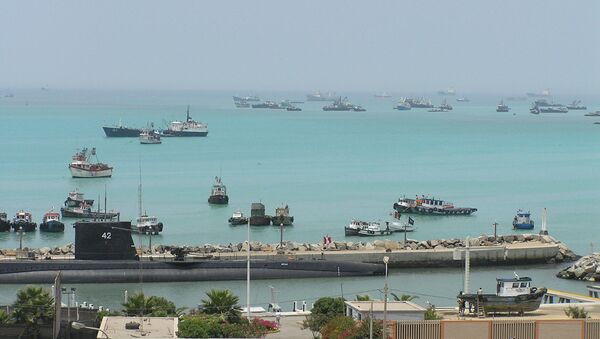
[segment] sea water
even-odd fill
[[[143,210],[158,217],[166,225],[162,234],[151,238],[153,244],[191,245],[239,243],[246,240],[246,227],[228,226],[227,219],[238,209],[249,215],[251,202],[265,203],[267,214],[273,214],[276,207],[288,204],[295,219],[294,226],[284,228],[284,240],[317,243],[327,234],[340,241],[373,241],[369,239],[344,237],[344,227],[353,219],[387,222],[398,197],[425,194],[453,202],[456,206],[479,208],[472,216],[413,216],[417,230],[408,236],[416,240],[458,238],[494,233],[492,224],[497,221],[499,234],[515,233],[510,226],[517,209],[530,210],[539,232],[542,208],[547,208],[549,232],[579,254],[586,254],[598,246],[600,210],[596,207],[600,194],[598,142],[600,127],[583,113],[600,109],[600,98],[583,98],[588,110],[557,114],[529,114],[530,101],[504,101],[513,109],[508,113],[494,112],[502,95],[472,95],[468,103],[455,102],[454,97],[447,97],[454,111],[431,113],[424,109],[393,111],[394,99],[376,98],[367,93],[349,93],[350,100],[367,108],[367,112],[322,112],[323,102],[305,102],[300,112],[258,109],[235,109],[231,96],[237,92],[21,90],[12,98],[0,98],[0,210],[12,217],[19,210],[31,211],[38,224],[46,211],[60,209],[69,191],[76,189],[103,206],[106,189],[107,209],[121,211],[121,219],[134,221],[138,213],[138,187],[141,173],[143,188]],[[366,291],[376,298],[383,284],[382,277],[259,281],[252,283],[253,303],[264,304],[270,299],[269,284],[279,291],[279,300],[313,300],[320,295],[351,295]],[[432,301],[438,304],[454,304],[454,297],[463,285],[460,269],[391,270],[390,284],[393,289],[424,295],[418,302]],[[164,138],[161,145],[140,145],[137,138],[106,138],[101,128],[120,122],[131,127],[165,127],[170,120],[184,120],[188,104],[193,119],[208,123],[209,131],[207,138]],[[512,275],[513,271],[534,277],[535,284],[585,293],[585,283],[561,280],[553,276],[562,266],[534,266],[473,269],[473,284],[491,290],[496,276]],[[115,167],[112,179],[72,179],[67,167],[76,149],[96,147],[99,160]],[[145,291],[163,295],[186,306],[193,306],[214,283],[144,284]],[[78,285],[79,299],[114,307],[120,302],[123,290],[139,290],[136,284]],[[34,232],[23,235],[23,245],[29,247],[52,247],[74,242],[73,219],[67,219],[64,234]],[[231,201],[228,206],[211,206],[206,202],[215,176],[222,176]],[[273,243],[279,241],[279,227],[252,227],[250,240]],[[264,99],[305,100],[302,92],[257,93]],[[17,233],[0,233],[0,248],[15,248],[20,245]],[[14,299],[15,284],[0,287],[0,303]],[[219,285],[233,289],[244,299],[244,282],[226,282]],[[442,96],[429,94],[436,105],[442,102]],[[555,97],[554,101],[571,102],[572,97]],[[402,240],[403,234],[395,234],[384,238]]]

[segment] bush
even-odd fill
[[[573,319],[581,319],[588,318],[589,316],[587,311],[582,307],[572,306],[570,306],[564,310],[564,313],[568,316]]]
[[[303,323],[303,328],[309,328],[315,336],[329,320],[333,318],[344,314],[344,298],[339,298],[324,297],[317,300],[312,308],[311,313]]]
[[[10,315],[6,312],[4,310],[0,310],[0,327],[6,326],[10,324],[11,322]]]
[[[232,323],[226,321],[218,314],[200,314],[192,316],[190,315],[183,317],[178,326],[177,337],[188,338],[258,338],[277,330],[277,324],[267,320],[256,318],[249,322],[246,318],[241,318],[238,322]]]
[[[424,319],[427,320],[439,320],[443,318],[442,316],[438,315],[436,309],[434,308],[436,307],[432,305],[428,307],[424,315]]]
[[[320,331],[323,338],[331,339],[353,338],[357,331],[357,325],[355,321],[351,317],[343,316],[337,316],[332,318],[322,327]]]
[[[40,287],[35,287],[29,286],[18,291],[16,300],[13,305],[14,309],[12,316],[17,324],[24,324],[26,328],[26,333],[31,337],[37,338],[39,336],[40,324],[50,324],[54,316],[54,300],[49,293]]]

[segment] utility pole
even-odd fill
[[[373,339],[373,302],[372,300],[370,304],[369,321],[369,339]]]
[[[494,227],[494,240],[498,239],[497,238],[497,228],[498,224],[499,223],[495,222],[492,224]]]
[[[384,296],[384,317],[383,322],[382,337],[383,339],[387,339],[386,333],[387,327],[387,310],[388,288],[388,267],[389,257],[384,255],[383,259],[385,266],[385,275]]]

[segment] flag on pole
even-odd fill
[[[414,225],[414,221],[410,216],[408,219],[408,224],[410,225]]]

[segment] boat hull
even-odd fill
[[[208,132],[209,131],[183,131],[163,130],[161,136],[166,137],[203,137],[207,136]]]
[[[228,196],[226,195],[211,195],[208,199],[208,203],[211,204],[224,205],[228,204],[229,200]]]
[[[519,229],[530,230],[534,228],[534,224],[532,223],[513,223],[513,229]]]
[[[118,218],[120,214],[119,212],[106,212],[80,211],[67,208],[61,208],[61,216],[64,218],[92,219],[111,219]]]
[[[248,224],[248,219],[244,217],[240,218],[235,218],[231,217],[233,218],[229,218],[228,222],[230,223],[228,224],[235,226],[240,225],[244,225]]]
[[[144,282],[206,281],[217,281],[240,280],[246,279],[246,261],[228,260],[182,261],[145,261],[141,262],[134,260],[31,260],[27,261],[11,261],[3,264],[0,268],[0,283],[26,284],[31,283],[52,283],[60,270],[62,283],[137,283],[142,277]],[[308,261],[282,261],[276,260],[270,261],[252,260],[251,265],[252,280],[263,279],[288,279],[347,276],[363,276],[384,275],[385,269],[382,264],[357,263],[341,261],[316,260]]]
[[[3,232],[10,231],[10,222],[4,220],[0,220],[0,232]]]
[[[112,168],[110,168],[102,170],[84,170],[76,167],[70,166],[69,167],[70,171],[73,178],[100,178],[111,177],[112,175]]]
[[[478,297],[479,299],[479,304],[482,305],[485,313],[495,313],[514,312],[518,313],[531,312],[538,309],[547,290],[546,288],[541,288],[532,293],[513,296],[498,296],[494,294],[483,294],[479,295],[475,294],[467,294],[459,295],[458,298],[470,303],[476,308]]]
[[[12,228],[16,233],[22,227],[23,232],[32,232],[36,231],[37,228],[37,224],[33,222],[18,222],[10,224]]]
[[[64,232],[64,223],[57,221],[53,220],[45,223],[40,223],[40,231],[49,232]]]
[[[249,222],[251,226],[269,226],[271,223],[271,217],[269,216],[252,216],[249,218]]]
[[[130,128],[118,127],[103,127],[104,132],[107,137],[139,137],[141,130],[139,129]]]
[[[294,221],[294,217],[292,216],[273,216],[271,219],[273,226],[279,226],[283,224],[285,226],[287,226],[292,225]]]
[[[141,232],[142,234],[146,234],[157,235],[163,231],[163,224],[164,223],[160,222],[154,225],[140,226],[132,225],[132,229]]]
[[[401,213],[415,214],[430,215],[470,215],[478,210],[475,208],[449,208],[443,209],[426,207],[418,206],[413,207],[405,206],[395,203],[393,207],[395,210]]]

